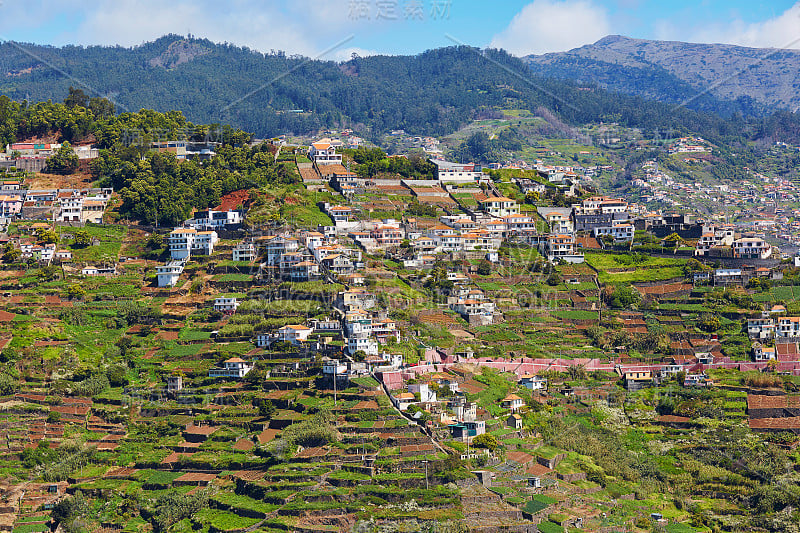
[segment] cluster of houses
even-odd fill
[[[5,151],[0,153],[0,168],[21,170],[31,172],[39,172],[45,170],[47,159],[57,153],[62,145],[58,143],[29,142],[7,144]],[[90,145],[72,145],[72,149],[79,159],[90,159],[98,157],[100,150]]]
[[[168,235],[166,242],[170,255],[170,261],[163,265],[158,266],[156,270],[158,287],[173,287],[177,284],[186,264],[193,254],[207,256],[212,254],[219,239],[218,231],[233,230],[240,228],[242,220],[242,212],[233,210],[225,211],[208,210],[195,213],[194,218],[185,221],[183,226],[176,228]]]
[[[19,181],[3,181],[3,189],[0,195],[0,225],[5,225],[14,220],[47,220],[68,223],[101,223],[104,212],[113,192],[112,188],[68,189],[43,189],[39,190],[23,189]]]
[[[390,399],[395,406],[402,411],[408,411],[411,406],[416,406],[415,416],[420,416],[422,411],[426,411],[435,417],[435,424],[447,428],[451,438],[470,444],[474,438],[486,432],[486,423],[494,417],[487,411],[479,407],[475,401],[468,401],[461,387],[466,378],[459,373],[442,371],[435,371],[418,375],[409,373],[403,375],[403,385],[391,391]],[[505,421],[506,426],[514,430],[521,430],[523,426],[522,412],[525,407],[525,399],[512,392],[498,401],[497,407],[503,410],[500,418]],[[547,391],[547,379],[536,375],[525,374],[518,377],[517,386],[533,391],[538,395]]]

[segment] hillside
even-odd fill
[[[688,128],[710,137],[727,131],[738,134],[744,129],[741,124],[729,125],[718,118],[683,109],[677,112],[671,106],[579,86],[572,82],[529,74],[526,63],[501,51],[483,51],[464,46],[433,50],[414,56],[377,56],[357,58],[342,64],[274,53],[266,55],[244,48],[170,35],[134,48],[69,46],[61,48],[6,42],[0,46],[0,92],[17,101],[63,100],[70,85],[79,86],[91,96],[106,96],[114,102],[118,111],[135,111],[144,108],[166,111],[180,108],[193,123],[227,123],[265,137],[285,133],[306,133],[334,127],[350,127],[370,137],[399,128],[415,134],[444,135],[453,132],[487,108],[508,107],[534,111],[547,108],[571,125],[613,119],[627,126],[651,130],[658,128]]]
[[[588,82],[595,82],[607,89],[640,95],[664,101],[677,103],[689,100],[692,108],[725,113],[737,111],[747,114],[767,110],[781,109],[796,110],[800,104],[800,67],[800,50],[761,49],[721,44],[702,44],[634,39],[621,36],[608,36],[594,43],[567,52],[525,57],[536,74]]]

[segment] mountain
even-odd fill
[[[623,95],[531,73],[525,62],[504,52],[460,46],[431,50],[415,56],[372,56],[339,63],[276,53],[264,54],[245,48],[175,35],[169,35],[137,47],[64,46],[60,48],[11,42],[0,44],[0,92],[17,101],[64,100],[71,85],[82,89],[90,96],[105,96],[112,100],[119,111],[147,108],[159,111],[180,110],[195,123],[227,123],[265,137],[285,133],[309,133],[333,127],[351,127],[370,137],[398,128],[417,134],[443,135],[454,131],[488,109],[503,107],[554,111],[559,119],[571,124],[610,121],[651,131],[666,128],[695,131],[708,136],[741,133],[742,124],[725,121],[716,116]]]
[[[536,74],[574,80],[581,83],[594,83],[609,90],[634,94],[671,103],[683,103],[695,109],[728,114],[735,112],[756,115],[780,109],[795,111],[800,107],[800,50],[762,49],[720,44],[702,44],[634,39],[621,36],[608,36],[592,44],[564,52],[524,57]]]

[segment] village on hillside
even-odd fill
[[[456,531],[719,531],[737,527],[749,505],[770,513],[784,483],[796,485],[800,423],[800,258],[794,254],[800,233],[795,183],[762,175],[734,186],[689,182],[654,158],[641,161],[625,192],[604,193],[602,185],[622,168],[575,144],[575,160],[546,147],[527,159],[480,164],[451,162],[437,138],[390,133],[408,153],[389,155],[346,130],[326,132],[305,145],[281,138],[257,143],[294,181],[233,191],[181,222],[131,221],[120,215],[120,192],[87,179],[77,188],[48,173],[47,162],[62,146],[48,143],[12,143],[0,157],[0,293],[0,357],[9,369],[0,376],[0,441],[3,445],[0,524],[13,533],[49,532],[56,516],[74,531],[266,531],[420,531],[438,524]],[[681,137],[660,148],[672,166],[702,164],[716,149],[700,137]],[[214,162],[218,144],[153,140],[149,150],[185,162]],[[97,147],[75,146],[80,161],[99,158]],[[774,513],[774,530],[794,515]]]

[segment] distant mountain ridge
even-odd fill
[[[751,48],[724,44],[704,44],[636,39],[612,34],[592,44],[565,52],[526,56],[525,59],[537,74],[584,82],[596,83],[606,89],[639,95],[673,103],[684,103],[696,109],[728,113],[734,111],[756,114],[782,109],[796,111],[800,106],[800,50]]]

